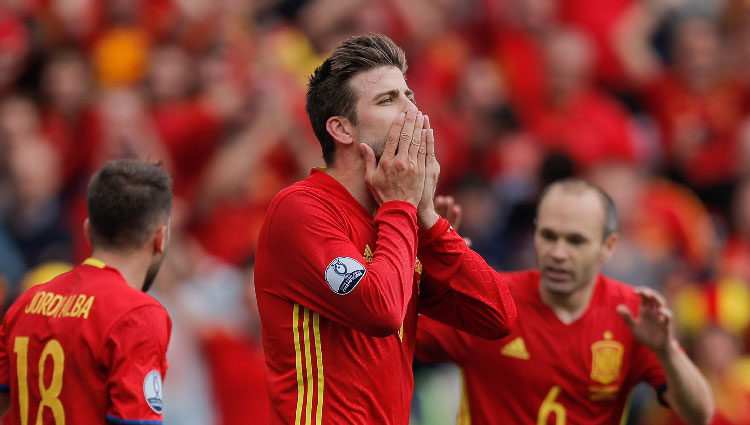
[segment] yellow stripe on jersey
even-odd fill
[[[295,421],[295,425],[300,425],[304,390],[304,386],[302,373],[301,354],[300,340],[298,327],[299,321],[299,304],[294,304],[293,311],[293,330],[294,344],[296,359],[296,367],[298,391],[297,400]]]
[[[316,425],[322,425],[322,413],[324,389],[324,378],[322,358],[322,353],[319,326],[319,314],[315,312],[313,314],[313,326],[316,354],[318,378],[318,394],[316,414]]]
[[[103,261],[90,257],[83,261],[83,264],[85,264],[93,266],[98,268],[103,269],[106,265]]]
[[[466,387],[466,381],[464,375],[463,370],[461,370],[461,398],[459,408],[457,421],[457,425],[471,425],[471,418],[469,405],[468,394]]]
[[[307,395],[306,412],[305,416],[307,425],[311,423],[312,396],[312,391],[310,387],[313,378],[312,375],[311,356],[309,336],[309,309],[304,308],[303,321],[303,326],[305,350],[305,364],[307,372],[306,386],[307,390]]]

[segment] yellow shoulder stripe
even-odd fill
[[[85,264],[93,266],[98,268],[103,269],[106,265],[103,261],[90,257],[85,260],[84,260],[82,264]]]

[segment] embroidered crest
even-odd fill
[[[624,347],[620,342],[612,340],[612,333],[607,330],[604,334],[604,340],[598,341],[591,345],[592,355],[592,360],[590,377],[594,380],[602,384],[607,385],[613,382],[617,379],[621,372]]]
[[[325,279],[331,289],[339,295],[345,295],[351,292],[360,281],[367,271],[362,264],[350,257],[337,257],[328,265],[325,271]]]
[[[146,376],[144,380],[143,387],[144,396],[147,403],[156,413],[161,414],[163,409],[163,394],[162,379],[160,373],[156,370],[151,370]]]

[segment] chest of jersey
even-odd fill
[[[561,323],[547,307],[520,306],[517,325],[511,335],[499,341],[482,342],[483,346],[475,351],[477,358],[467,367],[482,373],[467,373],[467,381],[485,374],[496,375],[491,379],[477,379],[467,383],[479,393],[487,391],[502,391],[497,388],[486,388],[493,385],[510,386],[512,391],[501,390],[509,396],[503,401],[505,413],[519,418],[519,423],[553,424],[558,425],[588,423],[586,417],[609,418],[617,423],[632,386],[627,376],[631,366],[633,342],[630,332],[614,310],[610,312],[606,307],[592,308],[582,318],[568,325]],[[607,420],[598,423],[611,423]]]

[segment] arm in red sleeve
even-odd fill
[[[445,219],[441,218],[434,226],[420,234],[418,256],[423,266],[419,312],[463,331],[489,339],[499,339],[509,334],[516,319],[516,309],[507,284],[500,274],[489,266],[483,258],[469,248],[461,237],[453,230]]]
[[[280,201],[269,224],[268,233],[269,241],[268,260],[278,282],[272,293],[309,308],[330,319],[373,336],[386,336],[397,332],[403,322],[414,284],[413,270],[416,258],[417,228],[415,207],[407,202],[399,201],[386,202],[379,209],[374,219],[374,225],[377,233],[376,246],[371,263],[366,263],[362,253],[365,246],[355,246],[351,236],[355,231],[354,227],[362,224],[345,216],[330,202],[308,192],[292,192]]]
[[[108,421],[118,423],[139,423],[160,424],[162,419],[163,405],[163,380],[167,370],[166,353],[171,330],[171,322],[164,307],[152,305],[146,305],[130,311],[117,321],[108,332],[102,347],[105,356],[108,375],[107,384],[110,405],[106,415]]]
[[[427,363],[447,362],[451,362],[461,365],[467,356],[471,351],[472,339],[473,337],[452,327],[420,314],[418,318],[416,345],[415,355],[419,361]]]

